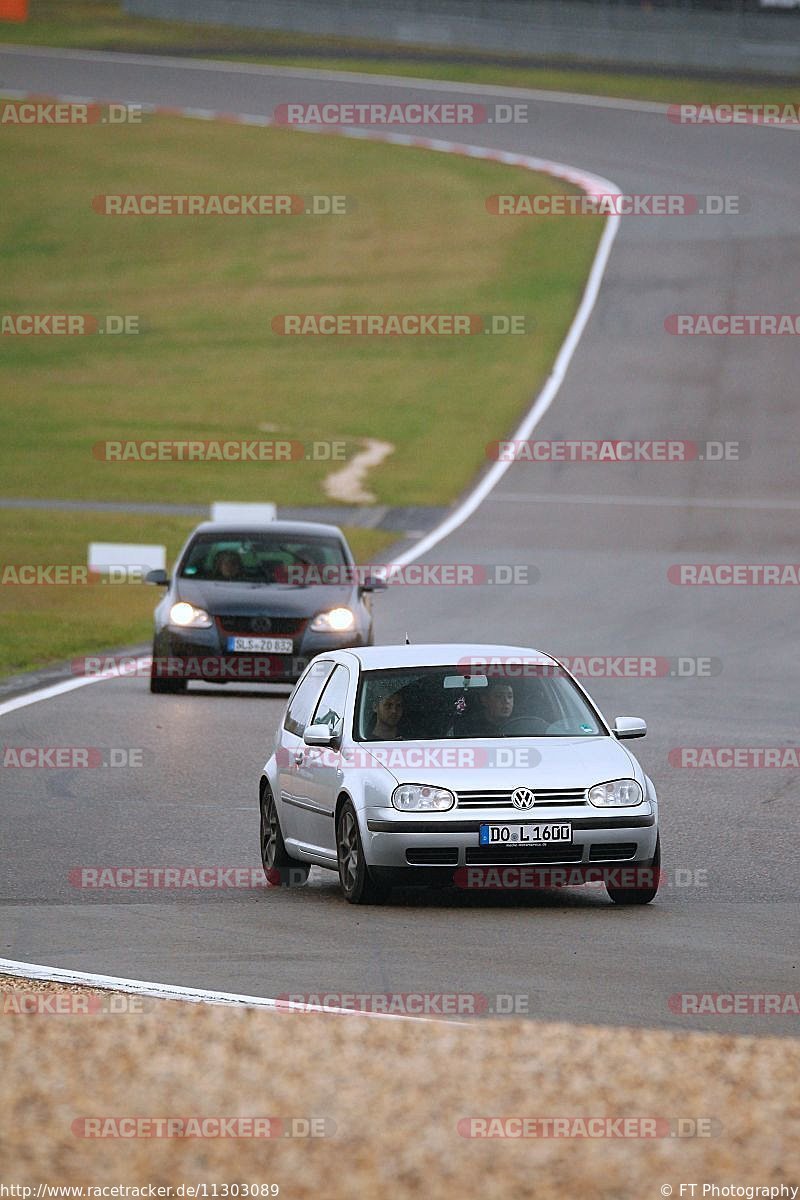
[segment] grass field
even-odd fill
[[[502,190],[551,190],[553,181],[514,169],[421,151],[298,134],[157,117],[137,126],[4,128],[0,145],[0,249],[6,266],[0,284],[0,313],[76,313],[138,316],[142,332],[114,337],[3,337],[4,435],[0,444],[1,494],[15,497],[208,503],[212,500],[271,500],[285,504],[320,503],[330,463],[104,462],[92,455],[95,443],[109,439],[280,439],[344,441],[351,455],[365,436],[391,441],[396,450],[367,481],[381,502],[393,504],[449,502],[483,464],[485,442],[511,428],[548,368],[574,312],[602,225],[594,218],[500,219],[486,215],[485,196]],[[114,588],[4,587],[1,595],[0,671],[9,672],[149,636],[153,589],[121,585]],[[0,514],[0,562],[85,563],[89,540],[164,542],[172,555],[193,521],[10,510]],[[528,314],[537,322],[532,336],[450,338],[281,338],[270,329],[274,314],[296,312],[468,312]],[[92,210],[91,199],[100,192],[335,194],[354,197],[356,212],[340,217],[105,217]],[[353,530],[354,551],[363,559],[388,544],[386,535]]]
[[[98,441],[150,438],[344,440],[350,457],[366,436],[388,441],[397,448],[368,482],[381,504],[434,504],[451,501],[483,465],[486,442],[510,431],[551,364],[577,305],[602,226],[600,217],[500,218],[486,214],[485,197],[501,191],[552,191],[553,181],[518,169],[440,154],[283,130],[250,128],[172,118],[151,118],[138,126],[4,127],[0,144],[0,247],[5,267],[0,287],[0,313],[72,313],[137,317],[141,333],[116,336],[11,336],[2,338],[6,387],[5,435],[0,443],[0,491],[10,496],[174,502],[262,499],[285,504],[322,503],[330,462],[106,462],[93,456]],[[282,313],[418,313],[522,314],[536,323],[532,335],[444,337],[280,336],[270,325]],[[353,198],[355,212],[339,216],[99,216],[90,203],[97,193],[333,193]]]
[[[787,99],[787,85],[742,81],[732,83],[713,78],[703,79],[664,75],[638,75],[584,68],[578,70],[521,66],[508,59],[508,65],[456,64],[435,61],[435,53],[421,52],[418,58],[392,59],[390,46],[373,41],[143,19],[123,13],[117,0],[30,0],[30,19],[26,25],[0,25],[0,41],[121,51],[187,54],[335,70],[347,70],[584,93],[673,103],[682,102],[709,103],[733,100],[784,103]],[[313,51],[325,48],[325,56],[314,57]],[[292,56],[291,49],[301,49],[303,53]],[[341,57],[331,57],[341,48]]]
[[[108,584],[95,583],[65,585],[8,585],[0,587],[0,676],[21,672],[49,662],[56,662],[101,649],[150,641],[153,628],[153,610],[163,594],[160,588],[142,584]],[[29,564],[86,566],[89,541],[132,542],[167,546],[167,563],[171,564],[186,537],[196,523],[196,519],[99,513],[51,512],[28,510],[0,510],[0,566]],[[392,537],[379,531],[354,528],[345,530],[356,557],[365,562],[385,548]]]

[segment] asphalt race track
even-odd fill
[[[739,442],[740,461],[618,464],[515,464],[472,519],[425,556],[425,562],[529,564],[539,572],[536,583],[513,587],[399,587],[378,598],[378,641],[484,640],[535,645],[558,654],[696,656],[719,660],[712,678],[597,679],[588,685],[607,715],[643,715],[651,734],[633,747],[659,789],[667,885],[651,908],[620,910],[592,889],[534,896],[408,892],[386,907],[358,909],[344,904],[335,877],[315,869],[306,889],[118,892],[76,890],[68,872],[83,865],[258,865],[257,781],[287,693],[193,687],[184,697],[150,696],[144,678],[97,683],[1,716],[2,745],[142,747],[145,764],[135,769],[2,771],[3,913],[0,956],[94,972],[272,997],[287,993],[465,992],[521,996],[531,1017],[615,1025],[664,1026],[783,1036],[796,1030],[796,1017],[679,1015],[668,1003],[676,992],[800,992],[797,849],[800,826],[797,773],[789,769],[686,769],[669,765],[668,751],[683,746],[797,746],[800,678],[797,668],[797,589],[790,586],[686,587],[668,582],[668,567],[678,563],[779,563],[796,561],[797,349],[792,337],[677,337],[663,330],[670,313],[792,313],[798,310],[800,141],[792,131],[744,126],[680,127],[657,108],[565,98],[531,101],[529,124],[423,129],[422,133],[548,157],[605,176],[629,193],[739,195],[740,216],[623,217],[595,310],[558,396],[536,431],[537,438],[667,438]],[[284,101],[476,98],[466,87],[348,79],[303,72],[182,62],[179,69],[143,58],[23,50],[0,52],[0,88],[267,114]]]

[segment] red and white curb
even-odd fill
[[[396,145],[408,146],[488,160],[536,171],[574,184],[590,195],[617,195],[622,193],[616,185],[604,178],[563,163],[508,151],[469,145],[461,142],[390,131],[372,127],[295,125],[275,121],[273,117],[263,114],[236,113],[193,106],[167,106],[135,101],[122,102],[116,99],[68,94],[43,94],[39,92],[11,89],[0,86],[0,97],[25,102],[102,106],[114,105],[133,108],[148,114],[259,127],[273,127],[292,132],[324,134],[369,140]]]
[[[621,195],[621,189],[611,181],[569,165],[528,155],[397,132],[349,127],[312,127],[278,126],[270,116],[188,107],[163,106],[127,101],[146,113],[259,127],[274,126],[296,132],[326,134],[469,157],[538,172],[579,187],[589,195]],[[167,985],[61,969],[4,959],[0,961],[0,974],[16,974],[30,978],[129,992],[155,997],[205,1003],[255,1007],[279,1011],[294,1007],[273,999]],[[527,440],[550,407],[560,387],[597,300],[610,253],[619,228],[620,215],[608,216],[578,308],[546,382],[509,440]],[[392,562],[402,565],[415,561],[464,523],[481,504],[512,464],[498,461],[487,471],[455,510],[436,528]],[[93,683],[119,677],[119,672],[112,671],[67,681],[34,691],[0,704],[0,716]],[[44,96],[38,93],[0,88],[0,95],[17,100],[101,105],[122,102],[107,98],[66,95]],[[436,1020],[432,1018],[321,1008],[317,1011],[403,1020]],[[296,1006],[301,1011],[309,1011],[308,1006]]]

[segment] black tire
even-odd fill
[[[156,664],[158,660],[157,647],[153,644],[152,659],[150,678],[150,692],[157,694],[177,694],[185,692],[187,687],[187,679],[165,677],[159,674]]]
[[[337,856],[340,884],[346,900],[352,904],[378,904],[386,900],[387,890],[372,877],[366,864],[356,813],[351,801],[346,800],[339,811],[336,822],[336,840]]]
[[[187,687],[187,680],[162,679],[151,674],[150,683],[150,692],[157,694],[177,694],[185,692]]]
[[[657,839],[654,857],[651,865],[652,875],[652,882],[646,883],[639,887],[618,887],[606,882],[606,890],[611,900],[617,905],[645,905],[651,903],[658,891],[661,861],[660,842],[660,834]]]
[[[260,798],[260,841],[262,862],[267,880],[268,886],[301,886],[307,881],[310,865],[294,858],[288,854],[283,838],[274,797],[269,786],[265,784],[261,787]]]

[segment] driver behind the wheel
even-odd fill
[[[244,573],[242,560],[238,552],[228,549],[220,551],[215,555],[212,569],[214,578],[220,580],[237,580],[242,578]]]
[[[395,681],[373,686],[372,707],[373,721],[369,736],[371,740],[400,740],[404,737],[401,727],[405,708],[402,690],[398,688]]]
[[[478,691],[478,706],[465,719],[461,736],[490,737],[501,736],[503,727],[513,714],[515,698],[513,688],[510,683],[496,678],[489,679],[487,687]]]

